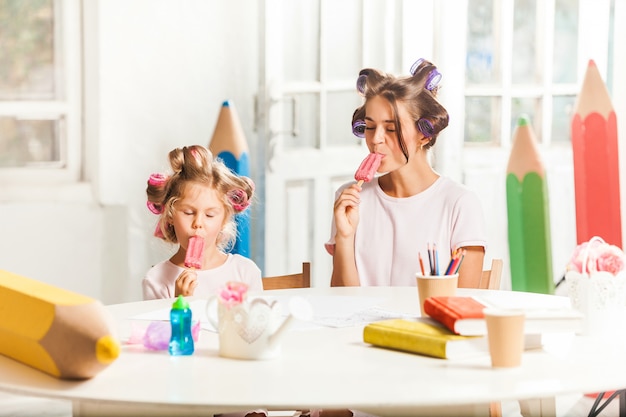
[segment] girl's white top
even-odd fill
[[[249,291],[259,291],[263,290],[261,272],[257,265],[251,260],[238,254],[228,254],[226,262],[217,268],[206,270],[196,270],[197,278],[197,284],[193,296],[207,298],[217,294],[218,290],[222,289],[228,281],[245,282],[249,287]],[[148,272],[142,282],[143,296],[144,300],[170,298],[175,298],[175,282],[178,277],[185,269],[174,264],[168,260],[155,264]]]

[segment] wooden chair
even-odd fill
[[[503,263],[502,259],[492,259],[491,270],[484,270],[482,273],[481,280],[479,285],[479,289],[500,289],[500,284],[503,267]]]
[[[310,262],[302,262],[302,272],[286,275],[267,277],[262,278],[264,290],[287,289],[292,288],[310,288]]]

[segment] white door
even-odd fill
[[[355,170],[367,153],[366,146],[351,133],[351,115],[361,101],[354,87],[360,68],[371,66],[396,72],[402,62],[400,50],[396,49],[398,32],[375,24],[365,33],[363,24],[368,19],[384,22],[388,19],[397,19],[395,2],[355,0],[343,1],[317,0],[266,0],[262,5],[263,10],[260,90],[257,103],[257,123],[260,142],[255,157],[262,155],[264,177],[259,194],[262,201],[257,216],[263,217],[264,244],[256,248],[257,260],[266,276],[299,271],[302,261],[312,262],[312,285],[323,286],[330,282],[332,259],[325,251],[324,244],[329,237],[334,193],[338,186],[352,178]]]

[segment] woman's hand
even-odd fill
[[[175,297],[178,297],[178,295],[188,296],[192,296],[197,285],[197,274],[192,270],[184,270],[179,276],[176,280],[175,285]]]
[[[361,187],[355,183],[343,190],[335,202],[334,207],[334,214],[337,233],[338,237],[349,237],[354,236],[359,220],[359,211],[360,195]]]

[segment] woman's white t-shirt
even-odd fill
[[[429,188],[418,194],[407,198],[395,198],[389,196],[380,188],[377,177],[369,183],[364,183],[360,194],[359,219],[355,237],[355,249],[356,265],[361,286],[416,286],[415,274],[420,271],[418,252],[422,255],[426,274],[429,274],[428,253],[428,244],[435,244],[438,250],[439,268],[445,270],[454,249],[467,246],[481,246],[486,248],[485,221],[480,201],[472,191],[446,177],[439,177]],[[333,219],[330,239],[325,245],[331,255],[334,250],[336,227]],[[336,199],[345,187],[353,183],[347,183],[337,190]]]

